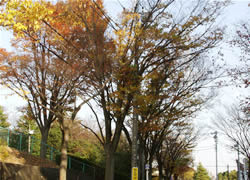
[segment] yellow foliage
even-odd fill
[[[34,31],[34,32],[38,31],[42,22],[42,20],[47,20],[53,12],[53,9],[50,8],[49,3],[48,3],[43,0],[38,1],[26,0],[8,0],[4,6],[3,4],[0,10],[1,14],[0,15],[0,25],[8,29],[13,30],[13,32],[17,34],[18,38],[20,36],[24,36],[23,31],[30,30]]]

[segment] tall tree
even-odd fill
[[[102,18],[92,9],[94,4],[90,1],[83,2],[79,1],[70,0],[66,2],[61,1],[55,5],[42,1],[8,1],[6,7],[8,8],[1,9],[2,14],[0,24],[6,28],[14,31],[15,35],[24,45],[24,50],[30,50],[31,56],[29,63],[25,62],[20,62],[19,70],[23,68],[20,75],[12,67],[12,79],[14,77],[14,81],[10,80],[9,75],[5,76],[12,85],[11,89],[20,89],[25,92],[25,98],[33,111],[34,118],[37,122],[42,134],[42,142],[46,142],[51,124],[56,118],[61,123],[62,139],[60,174],[60,179],[66,179],[67,155],[67,146],[69,138],[69,133],[70,125],[75,118],[77,113],[84,102],[76,106],[76,102],[77,88],[80,88],[80,83],[84,81],[83,71],[87,74],[92,71],[85,70],[88,66],[85,59],[92,54],[87,54],[88,51],[92,51],[93,47],[85,45],[88,41],[88,34],[84,32],[90,28],[84,20],[90,23],[97,23],[91,28],[95,28],[95,35],[102,34],[105,27]],[[45,158],[46,146],[41,149],[41,156]],[[86,85],[81,85],[81,90],[86,89]],[[32,75],[32,64],[35,71]],[[89,66],[92,67],[92,62],[90,59]],[[95,3],[101,5],[101,0]],[[13,21],[12,17],[18,17]],[[13,62],[12,64],[19,65],[18,63]],[[27,70],[27,64],[30,65]],[[18,88],[15,86],[22,86]],[[94,8],[97,8],[95,4]]]
[[[189,170],[193,160],[192,159],[191,153],[196,143],[197,138],[197,134],[194,133],[191,124],[180,123],[179,125],[173,125],[173,130],[169,129],[169,132],[163,140],[161,145],[159,149],[157,150],[156,157],[158,164],[160,177],[161,179],[163,174],[163,170],[165,171],[165,175],[167,179],[170,179],[172,175],[173,176],[175,180],[176,179],[186,171]]]
[[[215,69],[216,67],[206,65],[203,64],[206,59],[196,59],[193,64],[191,63],[185,66],[176,69],[177,63],[175,64],[168,65],[168,69],[164,68],[160,70],[151,76],[149,74],[148,80],[140,91],[140,95],[136,95],[141,103],[138,106],[137,114],[139,115],[139,135],[140,146],[139,148],[145,151],[145,158],[151,165],[155,154],[158,150],[166,136],[171,130],[171,126],[186,123],[185,121],[189,121],[202,106],[214,97],[213,93],[202,93],[201,89],[211,82],[211,78],[208,74],[210,67]],[[124,127],[124,131],[126,132],[129,142],[131,142],[131,135],[128,128]],[[167,74],[172,70],[176,72],[171,72],[171,75]],[[144,162],[140,161],[144,167]],[[131,125],[130,121],[127,122]]]
[[[248,166],[249,167],[248,174],[248,179],[250,179],[250,162],[249,158],[250,150],[249,152],[250,146],[250,134],[248,131],[250,124],[250,100],[249,91],[243,95],[243,97],[239,105],[233,105],[227,108],[228,114],[229,115],[223,116],[218,115],[221,119],[222,117],[221,122],[217,122],[221,131],[228,137],[231,142],[230,146],[232,149],[235,144],[238,144],[241,153],[247,158],[249,163]],[[232,40],[230,42],[233,48],[237,48],[237,50],[240,50],[240,54],[238,62],[233,68],[229,68],[228,73],[231,77],[231,79],[236,86],[249,90],[250,85],[249,77],[250,71],[249,61],[250,55],[250,25],[248,21],[244,21],[244,22],[240,24],[237,28]],[[228,128],[222,129],[223,125]]]
[[[121,23],[117,24],[103,11],[102,3],[98,1],[89,2],[86,6],[75,6],[72,4],[68,18],[72,20],[65,23],[74,22],[72,25],[84,25],[80,30],[88,33],[81,33],[81,38],[74,39],[66,38],[59,32],[56,22],[49,24],[50,15],[54,13],[44,5],[44,1],[37,2],[32,5],[33,1],[25,1],[25,5],[17,1],[8,1],[8,7],[3,12],[0,17],[0,23],[15,31],[19,36],[26,35],[34,38],[34,34],[32,34],[28,31],[30,26],[37,30],[45,24],[63,40],[67,46],[69,51],[65,51],[72,54],[71,50],[83,60],[87,60],[92,69],[88,70],[91,84],[89,96],[94,98],[95,104],[102,110],[102,116],[98,117],[98,108],[91,106],[96,118],[100,132],[98,134],[89,128],[93,132],[103,145],[106,153],[106,165],[105,180],[113,180],[114,168],[114,154],[118,146],[121,132],[124,127],[124,122],[133,109],[134,114],[140,105],[140,91],[149,76],[156,74],[158,69],[163,69],[172,63],[179,64],[175,69],[169,71],[168,75],[173,75],[177,67],[182,67],[191,62],[196,58],[215,46],[222,39],[222,31],[214,26],[214,21],[225,2],[205,2],[197,0],[197,4],[192,3],[192,8],[182,17],[177,17],[172,15],[176,14],[173,10],[177,2],[173,0],[159,1],[153,1],[149,0],[142,4],[138,1],[132,9],[124,11],[122,16]],[[45,48],[56,57],[65,62],[65,59],[60,57],[58,53],[52,48],[48,48],[42,41],[38,44]],[[106,32],[107,24],[112,28],[113,32],[112,36],[108,36]],[[16,7],[27,7],[27,3],[29,7],[29,11],[25,12]],[[87,12],[86,8],[93,9],[93,14]],[[141,16],[140,12],[146,10],[146,13]],[[103,126],[100,122],[103,117]],[[64,16],[56,16],[61,17],[68,19]],[[86,48],[86,43],[90,46]],[[82,11],[75,11],[78,9]]]
[[[13,44],[16,48],[20,48],[19,54],[14,54],[11,58],[7,59],[8,67],[9,67],[8,72],[2,74],[2,78],[4,78],[9,86],[8,87],[20,95],[25,98],[31,111],[33,119],[36,121],[40,130],[42,136],[41,141],[40,156],[44,158],[46,155],[46,147],[42,144],[47,143],[48,135],[51,125],[58,117],[63,112],[62,108],[66,108],[70,101],[75,98],[75,88],[82,82],[83,78],[81,80],[83,61],[77,64],[77,57],[73,58],[74,54],[73,50],[70,48],[65,48],[65,43],[61,42],[58,37],[59,32],[55,33],[46,23],[40,26],[36,25],[38,20],[46,20],[45,16],[49,13],[53,17],[61,13],[60,10],[63,10],[63,3],[59,3],[57,6],[53,6],[49,3],[41,2],[35,2],[31,9],[29,9],[30,2],[18,1],[20,2],[8,2],[11,4],[6,11],[12,8],[16,9],[11,6],[17,3],[23,7],[22,14],[15,14],[15,16],[24,16],[22,20],[11,26],[5,18],[4,25],[8,28],[13,28],[17,40]],[[60,33],[68,37],[70,33],[69,29],[70,23],[68,26],[62,27]],[[32,18],[27,16],[29,12],[28,9],[34,13],[33,20],[37,22],[35,24],[25,21]],[[25,27],[22,35],[19,36],[19,31],[15,28],[17,24]],[[71,39],[75,34],[71,34]],[[55,26],[59,25],[54,22]],[[59,19],[57,22],[60,23]]]
[[[133,9],[124,11],[122,17],[122,22],[117,28],[115,39],[116,50],[114,53],[111,64],[112,69],[98,68],[95,73],[96,81],[100,85],[96,87],[102,87],[105,81],[112,77],[109,84],[105,85],[100,95],[95,99],[97,104],[101,109],[103,113],[104,123],[104,129],[101,125],[101,118],[96,116],[100,131],[100,134],[95,134],[104,145],[106,154],[106,175],[105,179],[113,179],[112,173],[113,165],[113,155],[118,143],[121,132],[124,129],[126,117],[130,116],[132,110],[136,113],[140,112],[142,104],[146,104],[141,95],[146,88],[150,89],[151,84],[161,85],[162,89],[167,90],[167,85],[164,86],[165,79],[176,74],[176,70],[192,62],[198,57],[202,56],[202,54],[215,46],[222,39],[222,32],[218,29],[211,31],[214,23],[212,19],[217,17],[219,11],[223,4],[207,4],[208,6],[202,10],[203,4],[198,3],[187,16],[189,18],[178,19],[175,22],[174,12],[170,13],[169,9],[175,5],[175,1],[147,1],[142,5],[138,2]],[[102,62],[103,65],[109,65],[106,56],[100,57],[97,62]],[[160,97],[164,101],[163,97],[154,96],[153,98],[148,98],[147,102],[160,100]],[[205,24],[211,27],[202,32],[199,29]],[[140,18],[140,10],[143,8],[148,11]],[[92,107],[93,113],[97,114],[96,109]],[[172,70],[172,64],[177,64]],[[162,72],[167,73],[162,76]],[[153,84],[146,83],[151,81]]]

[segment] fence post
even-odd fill
[[[94,171],[94,180],[95,180],[95,167],[93,167]]]
[[[82,168],[83,174],[85,171],[85,166],[83,162],[82,164]]]
[[[8,129],[7,142],[8,148],[9,146],[9,140],[10,130]]]
[[[50,147],[50,159],[52,162],[53,158],[53,147]]]
[[[68,156],[68,169],[71,169],[71,158],[72,157]]]
[[[22,143],[22,134],[20,134],[19,138],[20,136],[19,140],[20,138],[19,147],[20,152],[22,148],[21,149]]]
[[[31,135],[31,141],[30,154],[32,154],[33,148],[33,137]]]

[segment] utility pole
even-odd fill
[[[31,147],[30,143],[31,145],[31,139],[30,130],[31,132],[30,126],[30,122],[28,125],[28,153],[30,153],[30,145]]]
[[[138,180],[138,173],[137,156],[137,143],[138,127],[138,115],[135,109],[136,109],[134,105],[133,109],[134,107],[133,112],[134,110],[133,115],[132,132],[132,155],[131,164],[132,170],[131,177],[132,175],[131,179],[134,180]]]
[[[237,180],[241,180],[240,167],[240,156],[239,149],[239,145],[238,141],[236,146],[237,146],[238,157],[237,168],[238,171],[237,172]]]
[[[215,144],[216,160],[216,180],[218,180],[218,151],[217,146],[218,142],[218,138],[217,134],[218,134],[216,130],[214,133],[211,134],[214,134]]]
[[[229,165],[227,165],[227,174],[228,180],[230,180],[229,171]]]
[[[134,99],[133,104],[134,102],[133,109],[133,114],[132,131],[132,148],[131,169],[132,167],[131,178],[133,180],[138,180],[138,166],[137,159],[138,139],[138,123],[139,119],[138,112],[138,107],[136,98],[134,96]],[[136,71],[134,75],[136,79],[136,86],[138,86],[139,85],[138,78],[139,65],[138,60],[135,55],[134,64],[135,68],[136,66]],[[135,4],[134,11],[136,12],[138,11],[139,1],[140,0],[135,0]],[[139,90],[137,90],[137,93],[139,93]],[[135,53],[136,55],[136,52]]]

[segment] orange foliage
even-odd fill
[[[10,53],[8,53],[5,49],[1,48],[0,49],[0,71],[6,71],[7,69],[7,68],[3,63],[3,61],[7,59],[10,55]]]

